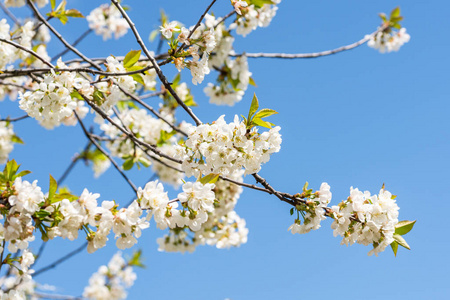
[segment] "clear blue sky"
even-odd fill
[[[245,218],[250,231],[248,243],[236,249],[222,250],[206,246],[197,248],[196,253],[183,255],[157,252],[156,238],[164,234],[153,225],[144,232],[136,248],[142,248],[147,269],[137,270],[138,279],[129,293],[129,299],[309,299],[448,299],[450,295],[449,279],[448,232],[450,147],[449,58],[450,3],[446,1],[323,1],[283,1],[270,27],[257,30],[244,39],[239,36],[235,43],[236,51],[297,53],[325,50],[353,42],[374,31],[379,23],[378,12],[388,12],[399,4],[405,19],[403,23],[412,39],[398,53],[382,54],[365,46],[333,56],[307,60],[288,60],[251,59],[249,63],[258,87],[249,89],[243,101],[232,108],[211,106],[202,91],[207,82],[214,80],[215,73],[193,91],[200,106],[194,111],[206,123],[225,113],[230,121],[234,114],[247,113],[253,91],[257,94],[262,105],[280,112],[271,121],[282,127],[282,149],[263,168],[261,174],[278,190],[296,193],[307,180],[314,189],[325,181],[331,185],[334,204],[347,197],[351,186],[376,193],[383,183],[397,198],[401,219],[418,220],[415,229],[405,237],[413,250],[400,249],[397,257],[388,249],[377,258],[366,256],[370,248],[359,245],[348,247],[340,245],[340,238],[333,238],[330,220],[325,221],[320,230],[304,235],[292,235],[286,230],[293,221],[287,205],[268,195],[248,190],[243,193],[237,207],[239,215]],[[27,179],[36,178],[45,190],[48,185],[48,173],[58,177],[66,167],[74,153],[81,150],[86,142],[80,128],[63,127],[50,131],[43,130],[32,119],[14,124],[27,146],[17,146],[11,156],[33,172]],[[111,240],[111,245],[91,255],[84,253],[37,278],[38,282],[56,285],[60,294],[80,295],[90,276],[117,251]],[[164,7],[170,18],[193,25],[210,1],[136,1],[123,1],[133,8],[128,12],[145,38],[155,28],[160,8]],[[112,168],[100,179],[94,180],[90,169],[79,164],[66,182],[73,191],[80,193],[85,186],[91,191],[101,193],[101,199],[128,202],[133,193]],[[129,32],[123,39],[103,43],[100,37],[90,35],[78,48],[90,56],[125,55],[130,49],[139,49]],[[48,245],[48,250],[36,268],[41,267],[76,247],[75,243],[59,239]],[[74,40],[87,28],[85,20],[72,20],[64,27],[58,26],[70,42]],[[101,1],[69,1],[68,6],[78,8],[87,15]],[[1,104],[1,115],[21,116],[16,104],[5,100]],[[219,0],[213,9],[217,16],[230,12],[229,0]],[[138,184],[143,185],[150,174],[146,170],[132,175]],[[181,77],[189,82],[191,77],[185,70]],[[59,46],[48,50],[53,54],[63,49]],[[172,66],[167,66],[168,74],[174,74]],[[39,244],[37,240],[31,244],[36,250]],[[255,182],[248,176],[247,183]]]

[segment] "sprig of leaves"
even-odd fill
[[[273,125],[274,127],[275,125],[274,124],[263,120],[262,119],[278,113],[274,110],[265,108],[258,111],[259,106],[259,102],[257,96],[256,98],[256,94],[254,94],[247,118],[243,116],[242,116],[246,125],[247,130],[249,130],[253,127],[255,126],[259,126],[271,129]]]

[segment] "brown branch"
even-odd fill
[[[92,32],[92,29],[89,29],[83,33],[80,37],[73,42],[72,46],[74,47],[77,45],[86,37]],[[66,49],[59,53],[55,55],[51,58],[51,61],[53,61],[61,57],[66,54],[66,53],[70,51],[70,50],[66,48]]]
[[[137,193],[137,189],[135,185],[134,184],[121,169],[107,151],[106,151],[98,144],[96,140],[92,138],[89,132],[87,131],[85,126],[81,119],[79,118],[78,114],[74,111],[75,116],[80,124],[84,133],[91,143],[95,145],[100,152],[107,157],[121,175],[130,186],[133,190],[136,194]]]
[[[162,72],[162,71],[154,57],[150,54],[144,43],[141,38],[134,24],[129,17],[117,0],[111,0],[112,3],[118,8],[122,15],[125,20],[126,20],[135,36],[136,39],[141,48],[152,64],[159,78],[165,87],[175,99],[178,103],[190,116],[193,119],[197,126],[201,124],[201,122],[188,106],[184,103],[173,89],[167,79]]]
[[[355,48],[362,45],[368,41],[372,37],[380,32],[384,30],[389,26],[383,25],[377,30],[369,35],[366,36],[360,40],[354,43],[333,49],[320,52],[310,53],[300,53],[296,54],[280,53],[253,53],[233,54],[229,54],[229,56],[235,57],[244,55],[249,58],[272,58],[293,59],[310,58],[314,58],[336,54],[340,52],[347,51]]]
[[[0,42],[3,42],[11,45],[15,47],[32,55],[38,59],[51,68],[55,68],[54,67],[50,62],[48,62],[38,54],[32,50],[25,47],[12,41],[6,39],[0,38]]]

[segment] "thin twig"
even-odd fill
[[[73,47],[77,46],[80,42],[92,32],[92,29],[89,29],[83,33],[79,38],[74,41],[72,45]],[[66,48],[65,50],[55,55],[51,58],[51,61],[53,61],[63,56],[68,52],[70,51],[70,50]]]
[[[331,50],[321,51],[323,52],[307,53],[290,54],[286,53],[253,53],[233,54],[229,54],[229,56],[235,57],[244,55],[249,58],[272,58],[293,59],[310,58],[314,58],[331,55],[341,52],[350,50],[362,45],[372,38],[373,36],[386,29],[388,26],[384,25],[374,32],[366,36],[360,40],[351,44],[343,46]]]
[[[0,38],[0,42],[3,42],[11,45],[15,47],[32,55],[38,59],[51,68],[55,68],[54,67],[51,63],[47,61],[38,54],[32,50],[25,47],[12,41],[2,38]]]
[[[186,39],[187,40],[189,40],[192,35],[195,31],[200,25],[206,15],[210,9],[217,0],[213,0],[210,4],[206,9],[197,22],[194,27],[190,30],[189,34]],[[173,54],[173,56],[174,56],[187,45],[184,43],[182,43],[178,49],[177,48]]]
[[[60,258],[46,266],[36,271],[33,275],[33,277],[35,277],[41,274],[46,271],[54,268],[58,265],[75,255],[79,253],[88,246],[88,242],[85,242],[79,247]]]
[[[13,122],[19,121],[25,119],[29,117],[28,115],[24,115],[16,118],[12,118],[12,119],[8,117],[4,119],[0,119],[0,121]]]
[[[98,144],[96,140],[91,137],[89,132],[87,130],[82,120],[81,120],[76,112],[74,112],[75,116],[80,124],[84,133],[86,136],[91,142],[91,143],[95,145],[100,152],[106,156],[125,180],[133,190],[136,194],[137,193],[137,189],[135,185],[134,184],[123,171],[117,164],[107,151],[106,151]]]
[[[4,12],[16,25],[21,26],[21,23],[19,21],[3,3],[4,2],[0,1],[0,7]]]
[[[39,11],[36,7],[31,0],[27,0],[27,3],[33,11],[38,19],[48,27],[49,29],[67,48],[85,61],[92,65],[94,67],[100,70],[102,69],[94,62],[84,55],[78,50],[67,42],[57,30],[50,25],[48,21],[41,15]]]
[[[112,3],[118,8],[122,15],[129,25],[136,38],[137,42],[140,46],[144,53],[148,58],[152,64],[159,78],[165,87],[175,99],[178,103],[190,116],[193,119],[197,126],[201,124],[201,122],[199,119],[185,103],[184,103],[173,89],[163,73],[156,60],[150,53],[146,47],[139,34],[134,24],[129,17],[117,0],[111,0]]]

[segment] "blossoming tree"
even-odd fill
[[[151,40],[158,38],[160,42],[156,52],[150,51],[123,4],[116,0],[101,5],[86,16],[65,1],[31,0],[3,0],[0,4],[5,16],[0,22],[0,98],[17,101],[25,116],[11,116],[3,110],[0,125],[0,163],[5,166],[0,176],[0,237],[1,296],[6,299],[22,299],[39,296],[32,275],[47,271],[47,267],[36,271],[32,269],[35,260],[41,256],[44,248],[33,254],[29,245],[37,238],[49,243],[58,238],[73,240],[87,239],[82,248],[91,253],[107,245],[121,249],[134,247],[153,219],[159,229],[166,230],[164,236],[157,239],[160,252],[193,252],[197,246],[208,244],[220,248],[236,247],[246,242],[248,233],[245,220],[233,210],[245,188],[268,194],[283,202],[293,219],[293,224],[287,229],[294,234],[304,234],[320,228],[322,219],[332,218],[333,235],[342,237],[342,244],[351,245],[356,243],[371,247],[368,255],[377,255],[390,245],[395,255],[399,245],[410,249],[403,236],[412,229],[415,221],[399,221],[398,207],[394,196],[383,187],[375,194],[352,187],[348,198],[331,204],[331,187],[324,181],[317,190],[309,188],[307,182],[302,189],[289,192],[278,190],[258,173],[274,154],[281,151],[282,129],[269,121],[276,111],[269,108],[261,108],[257,96],[245,94],[249,85],[255,85],[247,58],[299,59],[326,56],[349,50],[365,44],[383,53],[397,50],[410,39],[401,23],[400,9],[396,8],[388,15],[380,14],[382,22],[378,29],[355,43],[332,50],[314,53],[235,53],[233,44],[259,27],[267,27],[275,16],[280,0],[231,0],[228,12],[212,11],[217,0],[205,4],[205,10],[199,14],[198,22],[187,27],[161,13],[160,27],[149,36]],[[67,169],[66,176],[77,161],[84,160],[92,165],[96,177],[112,165],[134,192],[134,200],[127,204],[99,199],[100,195],[86,189],[78,196],[62,185],[66,175],[57,181],[50,176],[49,190],[44,192],[28,171],[24,171],[14,159],[13,144],[23,142],[14,131],[14,123],[27,118],[35,119],[38,125],[50,130],[59,126],[79,126],[89,143]],[[132,267],[141,266],[141,252],[137,252],[127,261],[118,253],[92,276],[82,296],[91,299],[121,299],[126,297],[125,288],[132,285],[136,277]],[[221,115],[211,124],[204,123],[195,115],[196,103],[187,82],[180,81],[190,71],[193,86],[209,80],[203,91],[212,105],[231,105],[241,101],[248,103],[249,110],[233,117]],[[76,47],[91,31],[105,40],[133,34],[137,42],[136,48],[122,56],[118,53],[103,58],[89,58]],[[85,18],[88,29],[72,44],[53,27],[52,22],[66,23],[72,18]],[[153,174],[152,180],[138,188],[126,173],[134,167],[149,168]],[[46,52],[55,43],[63,43],[65,50],[52,58]],[[179,73],[173,80],[167,79],[165,73],[172,63]],[[174,197],[169,197],[165,184],[182,190]],[[19,19],[13,13],[24,10],[31,14],[31,18]],[[188,120],[178,120],[176,112],[182,110],[190,116]],[[68,52],[75,54],[77,59],[65,60],[64,55]],[[148,103],[148,98],[158,99],[158,105]],[[52,265],[61,263],[73,255],[69,254]]]

